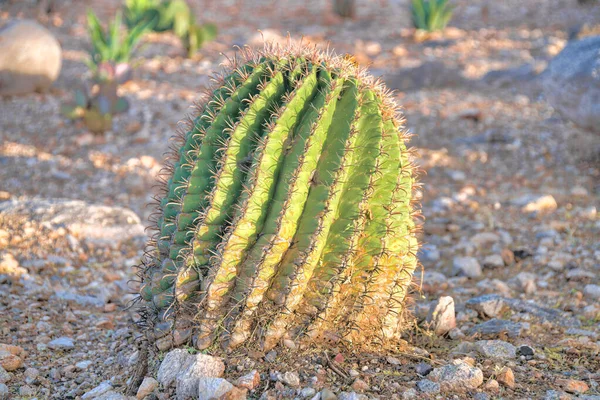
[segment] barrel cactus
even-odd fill
[[[415,215],[417,211],[412,196],[416,183],[402,117],[387,89],[349,59],[299,46],[272,46],[258,52],[242,50],[242,57],[217,80],[186,131],[174,151],[158,201],[155,223],[157,233],[151,242],[141,272],[140,298],[144,301],[148,325],[155,338],[170,337],[178,345],[189,338],[199,350],[220,344],[227,351],[248,342],[267,350],[286,338],[294,340],[302,337],[347,339],[352,342],[377,343],[395,337],[402,328],[403,305],[416,265]]]

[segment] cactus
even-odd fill
[[[220,343],[227,350],[245,343],[256,343],[267,351],[284,338],[335,336],[355,342],[376,343],[395,337],[402,327],[403,304],[416,264],[415,214],[419,213],[411,199],[416,180],[400,111],[385,88],[348,59],[299,46],[268,45],[260,53],[244,49],[244,62],[239,62],[215,82],[195,119],[191,119],[165,175],[162,196],[157,198],[156,231],[140,271],[141,284],[140,295],[146,306],[146,320],[155,339],[169,332],[177,345],[193,331],[194,344],[201,350]]]
[[[452,7],[448,4],[448,0],[412,0],[411,7],[412,21],[415,28],[423,31],[432,32],[442,30],[446,27],[452,17],[453,13]]]

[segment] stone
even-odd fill
[[[480,386],[483,382],[483,373],[479,368],[473,367],[464,361],[462,360],[454,360],[451,364],[436,368],[427,376],[431,381],[439,383],[441,391],[445,392],[452,391],[462,392],[474,389]]]
[[[551,390],[547,390],[545,396],[544,395],[544,400],[568,400],[572,399],[572,396],[562,391]]]
[[[95,399],[108,392],[112,390],[112,386],[110,382],[110,381],[107,380],[102,382],[97,386],[93,389],[87,392],[81,396],[81,399],[84,400],[91,399],[89,400]]]
[[[591,300],[600,300],[600,285],[591,284],[587,284],[584,288],[583,292],[584,296],[590,299]]]
[[[198,400],[207,400],[218,399],[226,394],[233,389],[233,385],[225,379],[216,377],[202,377],[197,380],[198,396]]]
[[[427,376],[433,369],[433,368],[430,364],[422,362],[416,365],[415,370],[417,373],[418,374],[422,376]]]
[[[417,382],[417,387],[419,391],[427,394],[435,394],[440,392],[440,384],[436,382],[434,382],[428,379],[424,379]]]
[[[465,304],[465,308],[471,309],[475,311],[482,317],[497,318],[508,308],[501,296],[491,294],[476,297],[468,300]]]
[[[55,350],[71,350],[75,348],[75,346],[72,338],[67,337],[60,337],[51,341],[47,344],[50,349]]]
[[[486,268],[490,269],[499,268],[503,267],[505,264],[504,260],[502,256],[502,255],[497,254],[493,254],[493,255],[486,256],[483,261],[483,267]]]
[[[453,261],[453,275],[464,276],[471,278],[476,278],[482,275],[482,270],[480,265],[478,261],[473,257],[455,257]]]
[[[13,20],[0,29],[0,96],[24,95],[29,93],[46,91],[58,77],[61,69],[62,59],[60,44],[50,31],[33,20]]]
[[[531,294],[535,293],[536,289],[537,289],[536,282],[538,278],[535,274],[527,272],[519,272],[511,281],[521,290],[527,294]]]
[[[337,400],[337,397],[330,389],[326,388],[325,388],[320,391],[320,399],[323,400]]]
[[[158,381],[155,379],[151,377],[144,377],[144,378],[137,392],[136,397],[137,400],[141,400],[152,393],[158,386]]]
[[[159,368],[157,375],[157,380],[163,388],[168,388],[172,383],[176,381],[177,376],[185,372],[194,360],[193,355],[189,353],[184,349],[175,349],[166,354]]]
[[[580,380],[570,379],[556,379],[556,383],[564,390],[569,393],[574,393],[578,394],[580,393],[584,393],[590,389],[586,382]]]
[[[534,349],[530,346],[526,345],[522,345],[517,348],[517,354],[521,356],[523,356],[527,358],[531,358],[533,357],[535,353]]]
[[[0,214],[22,216],[40,223],[57,229],[61,227],[68,230],[75,236],[96,244],[109,245],[113,246],[119,243],[136,238],[145,239],[144,227],[139,217],[132,211],[125,208],[91,204],[78,200],[31,198],[21,198],[0,202]]]
[[[521,211],[524,213],[550,213],[556,210],[558,206],[556,201],[552,195],[527,195],[514,200],[514,204],[521,206]]]
[[[511,359],[516,358],[516,347],[510,343],[500,340],[481,340],[476,342],[475,343],[475,349],[482,355],[488,358],[501,359]]]
[[[246,400],[247,398],[247,394],[248,390],[246,389],[241,389],[234,386],[230,391],[220,398],[220,400]]]
[[[417,390],[413,388],[407,390],[402,393],[402,399],[407,400],[413,399],[417,398],[418,394]]]
[[[369,390],[369,385],[363,380],[359,378],[358,378],[356,379],[355,379],[351,386],[351,388],[355,391],[359,392],[363,392]]]
[[[438,335],[443,335],[447,333],[452,329],[456,327],[456,320],[454,302],[453,298],[449,296],[443,296],[438,299],[438,301],[432,304],[427,320],[431,329]]]
[[[179,372],[176,377],[176,392],[179,398],[193,397],[198,391],[198,385],[199,379],[207,377],[214,378],[219,378],[223,376],[225,370],[225,366],[222,359],[201,353],[199,353],[192,356],[183,362],[189,362],[186,369]]]
[[[9,400],[10,393],[8,387],[4,383],[0,383],[0,400]]]
[[[287,385],[292,387],[296,387],[300,386],[300,380],[299,376],[297,372],[287,372],[283,374],[282,379],[283,383]]]
[[[236,386],[250,390],[254,390],[260,383],[260,375],[256,369],[246,374],[237,379],[235,383]]]
[[[0,350],[0,367],[7,371],[14,371],[18,369],[23,367],[23,360],[18,356],[9,352],[4,350]]]
[[[592,36],[580,40],[568,42],[566,46],[555,58],[551,60],[543,74],[542,85],[545,97],[555,110],[563,116],[583,128],[600,133],[600,75],[597,70],[600,63],[600,36]]]
[[[505,367],[500,371],[500,372],[496,374],[496,379],[499,383],[512,389],[513,388],[515,387],[515,379],[514,374],[511,368]]]
[[[494,233],[490,232],[480,232],[471,237],[470,242],[474,244],[477,248],[481,249],[485,249],[489,248],[496,243],[500,241],[500,236]]]
[[[492,319],[479,324],[469,329],[468,334],[471,335],[478,335],[482,337],[496,337],[501,334],[507,334],[508,337],[515,338],[520,336],[523,330],[523,324],[499,319]]]
[[[35,390],[35,389],[30,386],[26,385],[19,387],[19,396],[26,398],[28,398],[34,396],[36,391]]]
[[[311,387],[308,387],[304,388],[299,391],[299,395],[303,398],[312,398],[314,395],[318,400],[318,396],[315,395],[317,394],[315,389]]]
[[[368,398],[366,395],[355,393],[357,392],[342,392],[338,395],[337,399],[340,400],[368,400]]]
[[[11,379],[11,374],[7,372],[4,368],[0,366],[0,384],[4,384],[8,383]]]
[[[482,387],[483,389],[487,391],[495,392],[499,391],[500,387],[499,388],[499,383],[498,381],[494,379],[489,379]]]
[[[36,383],[37,379],[38,379],[40,372],[38,369],[29,367],[31,368],[28,368],[24,371],[25,381],[28,385],[32,385],[32,384]]]

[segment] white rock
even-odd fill
[[[456,327],[456,321],[454,301],[452,297],[448,296],[439,297],[439,300],[432,305],[427,320],[429,323],[432,330],[438,335],[443,335],[447,333],[452,329]]]
[[[583,292],[586,297],[590,299],[596,300],[600,300],[600,285],[590,284],[589,284],[584,287],[584,291]]]
[[[89,391],[82,396],[82,400],[93,399],[95,399],[108,392],[112,390],[112,386],[110,382],[111,381],[106,380],[101,383],[93,389]]]
[[[480,265],[478,261],[473,257],[455,257],[453,261],[453,271],[454,275],[459,275],[466,276],[470,278],[474,278],[478,277],[482,275],[482,270]]]
[[[501,240],[500,236],[494,233],[490,232],[482,232],[474,235],[470,240],[476,246],[481,249],[490,247]]]
[[[10,395],[8,387],[4,383],[0,383],[0,400],[8,400]]]
[[[501,255],[495,254],[485,257],[485,258],[483,262],[483,266],[486,268],[500,268],[504,266],[504,260],[503,260]]]
[[[465,391],[474,389],[480,386],[483,382],[483,373],[479,368],[473,367],[462,360],[454,360],[451,364],[434,369],[428,376],[428,379],[434,382],[439,382],[442,392],[451,391],[463,392]]]
[[[175,349],[166,354],[159,368],[157,375],[157,379],[162,387],[167,388],[176,380],[177,376],[185,372],[194,360],[192,355],[188,353],[185,349]]]
[[[226,394],[233,389],[233,385],[229,382],[223,378],[207,377],[203,377],[198,380],[198,400],[207,400],[218,399]]]
[[[61,337],[51,341],[47,344],[50,349],[55,350],[69,350],[74,348],[75,346],[72,338],[66,337]]]
[[[475,343],[475,348],[479,353],[488,358],[501,359],[512,359],[516,358],[516,347],[510,343],[500,340],[481,340],[476,342]]]

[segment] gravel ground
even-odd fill
[[[141,234],[123,235],[125,225],[141,228],[151,211],[146,207],[170,136],[215,69],[232,53],[232,45],[262,44],[262,37],[286,40],[285,35],[352,54],[395,89],[420,156],[424,221],[420,257],[424,272],[417,274],[411,304],[415,320],[396,349],[385,353],[353,350],[338,342],[325,351],[290,343],[269,354],[236,354],[225,359],[225,377],[230,381],[257,369],[261,382],[246,394],[251,398],[311,398],[320,392],[320,399],[407,398],[600,399],[600,218],[600,138],[560,118],[545,101],[536,77],[567,42],[568,36],[579,24],[600,20],[600,5],[581,6],[574,0],[457,1],[451,28],[425,42],[414,40],[405,0],[360,2],[356,21],[340,21],[328,11],[327,2],[210,1],[196,8],[200,19],[218,22],[221,32],[217,41],[206,46],[196,60],[185,60],[175,37],[151,35],[141,50],[135,78],[120,89],[133,105],[126,115],[117,116],[114,130],[98,137],[60,115],[60,105],[72,97],[72,89],[85,75],[85,7],[92,6],[102,16],[112,15],[119,1],[56,1],[56,10],[48,16],[40,15],[31,1],[1,3],[0,23],[9,18],[38,18],[60,39],[65,59],[61,76],[51,93],[0,99],[0,204],[20,204],[28,197],[82,199],[81,208],[94,204],[132,209],[142,221],[91,219],[83,226],[36,217],[30,212],[0,212],[0,386],[0,398],[119,398],[140,360],[135,309],[126,309],[132,298],[132,278],[144,247]],[[450,295],[454,309],[428,319],[429,310],[447,301]],[[155,371],[166,352],[152,353],[149,371]],[[171,399],[172,391],[161,388],[147,398]]]

